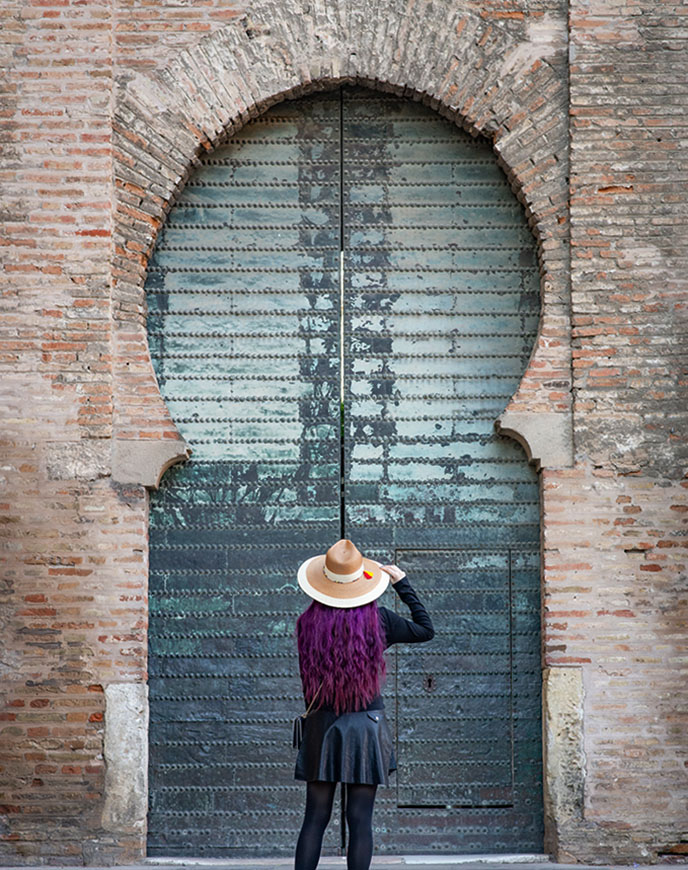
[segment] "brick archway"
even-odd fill
[[[495,426],[520,441],[537,467],[564,467],[571,464],[571,371],[568,302],[568,136],[566,87],[557,71],[535,48],[529,55],[511,34],[471,12],[443,9],[444,17],[432,20],[421,3],[402,19],[389,0],[376,11],[382,34],[352,4],[348,14],[334,15],[323,2],[278,17],[268,2],[255,5],[250,13],[183,52],[168,69],[120,82],[114,120],[114,167],[115,197],[112,305],[114,328],[115,415],[113,477],[120,482],[156,486],[167,467],[188,455],[188,447],[178,433],[159,393],[147,349],[144,289],[147,261],[167,212],[202,152],[210,151],[271,104],[347,81],[403,94],[427,104],[473,134],[487,136],[524,209],[538,244],[541,278],[542,314],[538,338],[522,382]]]
[[[539,332],[525,374],[495,427],[520,441],[537,468],[554,469],[572,466],[571,367],[569,303],[568,106],[565,79],[547,54],[547,42],[528,44],[473,12],[419,3],[401,15],[392,0],[381,0],[372,18],[357,4],[348,1],[336,12],[322,0],[280,14],[265,0],[260,0],[248,15],[196,43],[162,71],[120,80],[114,108],[113,133],[115,196],[112,300],[114,396],[113,480],[155,488],[166,468],[187,456],[189,449],[175,427],[156,383],[147,344],[144,286],[148,259],[167,213],[202,154],[212,150],[272,104],[346,82],[401,94],[430,106],[474,135],[487,136],[524,210],[538,246],[542,307]],[[578,668],[550,668],[544,671],[546,847],[557,852],[559,826],[579,808],[582,791],[582,681]],[[106,726],[106,757],[109,767],[105,815],[115,827],[122,807],[146,824],[147,789],[132,786],[126,760],[121,766],[114,731],[109,746]],[[134,701],[141,708],[140,755],[145,759],[147,706],[142,684],[131,684],[131,692],[107,692],[108,722],[114,727]],[[543,513],[547,514],[546,492],[542,493]]]

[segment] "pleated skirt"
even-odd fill
[[[337,715],[331,710],[317,710],[305,719],[303,738],[296,760],[295,779],[310,781],[315,780],[363,784],[389,784],[389,775],[397,768],[391,732],[383,708]]]

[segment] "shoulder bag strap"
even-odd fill
[[[306,711],[301,715],[304,719],[309,715],[321,689],[323,684],[322,680]]]

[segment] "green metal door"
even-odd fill
[[[539,618],[539,515],[536,477],[517,445],[494,434],[492,424],[518,383],[531,349],[538,318],[538,273],[532,236],[490,149],[416,103],[359,89],[346,89],[276,106],[204,161],[170,213],[152,260],[147,281],[149,342],[160,387],[177,424],[194,449],[191,461],[170,470],[150,503],[150,780],[149,855],[290,855],[300,825],[304,786],[294,781],[289,722],[301,703],[292,625],[306,603],[294,581],[299,562],[345,535],[371,556],[404,565],[433,612],[438,632],[432,644],[391,650],[385,697],[397,738],[399,769],[391,789],[380,789],[375,819],[376,848],[383,853],[537,851],[542,849]],[[324,849],[337,851],[339,818],[333,818]],[[382,603],[396,606],[391,590]]]
[[[542,851],[539,604],[539,508],[537,479],[517,443],[494,434],[493,422],[517,387],[531,350],[539,315],[538,272],[532,235],[489,146],[412,102],[355,90],[345,96],[342,133],[346,360],[345,371],[344,517],[347,535],[375,559],[395,558],[424,595],[438,631],[432,644],[394,648],[394,704],[387,704],[396,725],[398,764],[395,792],[382,793],[377,818],[401,853]]]
[[[299,562],[340,536],[339,335],[339,99],[334,95],[314,101],[286,104],[245,128],[230,146],[215,150],[187,186],[168,217],[147,277],[149,342],[161,390],[176,423],[193,448],[192,460],[169,471],[150,505],[150,781],[149,854],[173,855],[283,854],[297,823],[298,788],[289,775],[290,744],[289,717],[300,709],[298,669],[294,667],[292,625],[303,604],[292,583]]]

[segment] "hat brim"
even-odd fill
[[[309,558],[300,565],[297,577],[300,588],[313,599],[329,606],[340,608],[351,608],[372,602],[383,594],[388,585],[390,578],[377,561],[363,557],[363,570],[374,575],[369,579],[364,576],[354,581],[343,583],[330,580],[324,573],[325,554]]]

